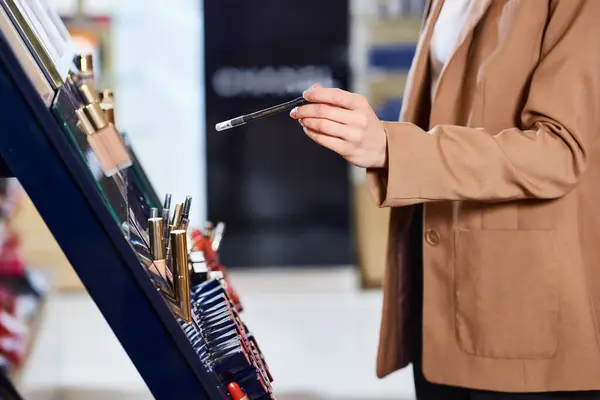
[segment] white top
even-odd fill
[[[447,64],[457,44],[458,38],[462,28],[467,18],[470,4],[473,0],[445,0],[445,1],[435,25],[431,40],[430,49],[430,62],[432,78],[431,92],[432,100],[441,74],[445,65]]]

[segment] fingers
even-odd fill
[[[363,96],[336,88],[324,88],[319,85],[315,85],[303,93],[303,97],[308,101],[312,103],[324,103],[343,108],[349,110],[353,110],[365,107],[368,104],[366,100]]]
[[[361,116],[349,110],[325,104],[308,104],[294,109],[290,112],[290,116],[295,119],[317,118],[324,119],[347,125],[359,125],[362,123]]]
[[[327,119],[313,118],[305,118],[301,120],[301,125],[305,128],[314,132],[337,138],[351,142],[355,136],[355,131],[347,126]]]
[[[304,131],[308,137],[318,144],[335,152],[344,157],[345,154],[349,154],[349,144],[343,140],[339,138],[333,136],[329,136],[312,130],[304,127]]]

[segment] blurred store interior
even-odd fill
[[[374,375],[382,298],[381,291],[387,235],[388,210],[376,208],[365,187],[365,170],[350,168],[345,161],[307,139],[298,125],[284,114],[234,130],[215,133],[214,123],[297,97],[308,85],[318,82],[365,94],[382,119],[393,120],[398,116],[405,79],[415,48],[425,0],[170,0],[47,0],[67,25],[79,53],[93,53],[100,86],[115,89],[115,111],[120,125],[128,134],[152,184],[161,196],[168,192],[179,198],[192,195],[191,225],[223,221],[227,225],[220,254],[244,303],[244,318],[257,336],[275,379],[274,390],[280,400],[383,400],[415,398],[410,367],[381,381]],[[29,336],[26,349],[12,375],[26,400],[75,399],[152,399],[152,395],[37,212],[34,205],[14,180],[3,183],[2,250],[0,265],[19,259],[42,280],[35,316],[23,326]]]

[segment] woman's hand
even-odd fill
[[[291,111],[290,116],[298,121],[303,127],[306,134],[317,143],[332,150],[354,165],[365,168],[381,168],[387,166],[387,138],[384,128],[366,99],[360,95],[337,89],[324,88],[319,85],[315,85],[303,93],[303,98],[312,103],[298,107]]]

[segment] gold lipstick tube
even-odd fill
[[[86,105],[89,104],[96,102],[96,103],[100,101],[100,98],[99,98],[97,93],[91,85],[90,83],[84,83],[79,86],[79,91],[81,94],[84,100]]]
[[[80,108],[76,110],[76,114],[78,117],[79,121],[77,125],[86,135],[90,135],[94,133],[95,129],[93,125],[87,116],[83,107]]]
[[[174,230],[170,232],[170,245],[172,254],[172,258],[175,292],[178,297],[180,310],[181,314],[180,317],[189,322],[191,321],[191,299],[188,262],[187,236],[185,230]]]
[[[92,122],[94,126],[96,131],[100,131],[108,126],[108,122],[105,117],[103,112],[98,102],[94,101],[84,107],[85,111],[89,118]]]
[[[85,83],[89,83],[93,85],[94,75],[93,56],[89,53],[83,53],[76,56],[74,62],[79,70],[79,80]]]
[[[180,229],[187,231],[189,224],[189,219],[185,218],[186,219],[182,219],[182,221],[180,225]]]
[[[114,94],[112,90],[104,90],[100,93],[101,105],[103,110],[108,121],[114,125],[116,125],[115,119],[114,104]]]
[[[164,238],[163,222],[162,218],[155,217],[148,219],[149,226],[148,231],[149,236],[150,248],[153,258],[153,263],[161,277],[165,280],[167,280],[170,273],[167,267],[165,259]],[[172,275],[170,280],[172,283]]]
[[[181,204],[176,204],[171,224],[173,228],[171,229],[179,229],[180,227],[183,210],[183,205]]]

